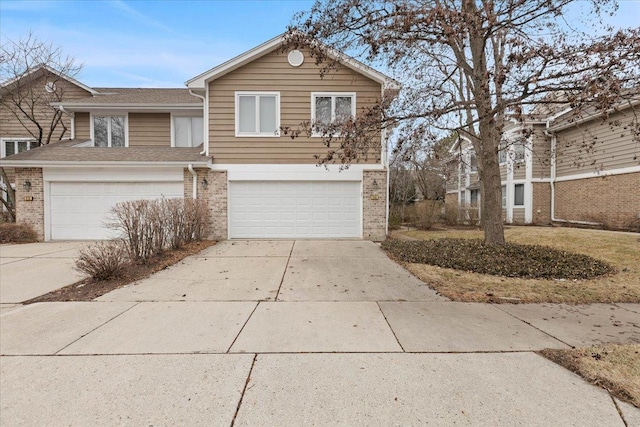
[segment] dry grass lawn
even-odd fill
[[[411,272],[443,295],[457,301],[478,302],[486,302],[539,303],[544,302],[578,304],[602,302],[640,302],[640,234],[611,232],[606,231],[553,227],[545,227],[513,226],[506,229],[505,234],[507,241],[515,243],[544,245],[562,250],[585,254],[609,263],[617,269],[616,274],[589,280],[562,281],[557,280],[520,279],[478,274],[421,264],[405,264]],[[406,231],[398,234],[418,239],[459,238],[483,238],[482,230],[456,230],[442,231]]]
[[[640,408],[640,345],[605,345],[567,350],[545,350],[541,352],[542,355],[570,370],[580,375],[589,381],[606,389],[621,400],[626,401]]]

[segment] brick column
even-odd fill
[[[363,237],[365,240],[380,241],[385,240],[386,236],[386,202],[387,180],[387,170],[365,170],[363,173]]]
[[[31,225],[36,232],[39,240],[44,240],[44,188],[42,168],[15,168],[16,178],[15,182],[16,188],[16,222],[18,223]],[[27,181],[31,184],[28,189],[24,188]]]
[[[214,171],[206,168],[195,169],[197,176],[197,198],[206,200],[208,204],[210,211],[209,237],[216,240],[225,240],[228,238],[227,229],[227,175],[226,171]],[[184,169],[184,197],[188,199],[193,198],[193,177],[188,169]],[[206,179],[206,186],[204,183]]]

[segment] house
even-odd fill
[[[640,143],[637,139],[639,126],[637,113],[638,99],[620,104],[606,115],[589,108],[566,108],[559,112],[533,115],[521,122],[511,122],[505,128],[499,156],[501,174],[503,215],[506,223],[534,224],[574,224],[622,229],[637,229],[640,224]],[[447,182],[447,202],[462,207],[465,214],[470,210],[479,209],[481,197],[475,155],[469,141],[461,140],[455,143],[451,151],[458,154],[458,174]]]
[[[380,99],[384,90],[398,86],[392,79],[351,58],[344,58],[336,71],[321,78],[318,67],[305,50],[282,51],[284,36],[279,36],[188,81],[183,89],[93,88],[84,96],[51,104],[70,116],[70,139],[16,154],[2,160],[3,166],[16,168],[17,221],[33,225],[42,240],[77,239],[98,239],[110,236],[106,225],[110,208],[119,201],[144,198],[173,197],[193,197],[207,200],[211,213],[210,236],[215,239],[253,238],[356,238],[380,240],[386,236],[388,209],[388,173],[384,135],[380,133],[376,153],[342,171],[337,166],[319,167],[314,156],[328,152],[320,136],[303,136],[293,139],[280,133],[280,128],[297,126],[304,121],[334,120],[337,114],[357,114]]]

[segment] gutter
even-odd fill
[[[205,124],[205,129],[203,129],[204,143],[203,141],[204,149],[200,154],[204,154],[209,157],[209,141],[208,122],[209,118],[208,117],[208,103],[206,98],[193,92],[193,90],[189,87],[189,93],[194,96],[201,99],[203,103],[203,124]]]
[[[192,180],[193,194],[192,196],[194,200],[197,199],[197,174],[194,169],[192,163],[188,164],[188,169],[192,176]]]
[[[557,138],[556,134],[549,131],[551,118],[546,121],[546,129],[543,131],[546,136],[551,138],[551,165],[550,188],[550,213],[551,221],[555,222],[584,225],[595,226],[601,226],[604,224],[595,222],[571,220],[560,219],[555,217],[555,193],[556,171],[556,154]]]
[[[147,167],[170,166],[179,166],[184,168],[185,164],[200,165],[207,166],[211,164],[211,161],[202,162],[172,161],[85,161],[49,161],[27,160],[8,160],[2,159],[2,165],[6,167],[80,167],[85,168],[89,166],[109,166],[132,167]]]

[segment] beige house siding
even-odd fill
[[[30,138],[33,134],[38,135],[37,127],[19,112],[17,113],[20,118],[16,117],[16,107],[12,106],[9,100],[6,105],[0,102],[0,137],[5,138]],[[47,129],[49,128],[55,111],[50,105],[51,102],[56,102],[60,100],[53,95],[45,91],[45,84],[52,79],[47,80],[47,76],[43,76],[34,80],[32,84],[34,87],[34,95],[38,100],[35,116],[44,129],[43,142],[45,142]],[[89,92],[65,80],[56,77],[55,84],[58,92],[62,93],[62,99],[66,101],[76,99],[92,96]],[[61,123],[58,124],[55,131],[52,135],[51,142],[57,141],[62,138],[68,139],[71,138],[71,115],[63,113]],[[27,109],[27,104],[23,106]]]
[[[635,120],[632,109],[628,109],[620,113],[612,114],[606,121],[600,118],[557,132],[557,176],[561,177],[574,174],[589,173],[600,170],[610,170],[631,167],[640,165],[640,142],[633,141],[629,125],[630,121]]]
[[[89,140],[91,138],[90,133],[90,114],[83,112],[78,112],[74,114],[75,130],[75,139]]]
[[[311,119],[311,92],[356,92],[356,114],[364,108],[373,104],[380,98],[381,85],[347,68],[342,67],[336,72],[320,78],[318,68],[314,63],[313,59],[306,55],[306,61],[299,67],[289,66],[286,53],[273,52],[209,83],[209,122],[210,152],[214,159],[214,163],[287,163],[312,164],[317,162],[313,155],[324,155],[327,151],[320,138],[301,137],[294,139],[284,135],[280,137],[235,137],[235,91],[271,91],[280,93],[280,127],[298,128],[301,123]],[[360,163],[379,163],[380,145],[376,143],[367,160],[361,158]]]
[[[162,146],[169,147],[171,144],[171,115],[168,113],[129,113],[128,117],[129,139],[129,146]]]
[[[537,127],[536,128],[532,137],[532,148],[531,152],[532,160],[532,178],[546,178],[550,177],[550,164],[551,146],[549,138],[545,136],[541,128]]]
[[[617,228],[622,229],[629,228],[638,221],[640,213],[640,196],[638,192],[640,185],[640,173],[625,174],[585,179],[559,182],[555,183],[555,215],[557,219],[599,222],[610,228]]]
[[[513,210],[512,222],[520,224],[525,223],[525,208],[523,207],[514,207]]]

